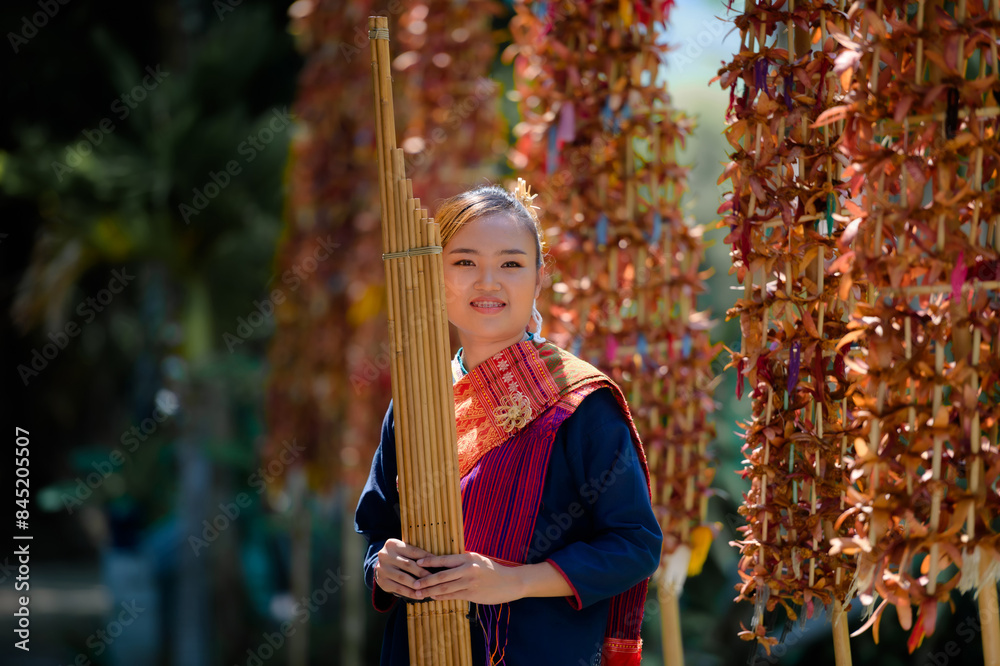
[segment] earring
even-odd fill
[[[537,302],[534,302],[531,316],[532,320],[535,325],[535,330],[533,334],[538,342],[544,342],[547,340],[541,335],[542,325],[542,318],[537,308]]]

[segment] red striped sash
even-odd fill
[[[588,394],[604,386],[611,388],[630,427],[633,442],[649,487],[648,471],[644,452],[624,397],[617,385],[593,366],[548,342],[540,344],[528,341],[511,345],[457,380],[454,386],[466,549],[510,565],[525,564],[539,507],[550,454],[557,430]],[[638,666],[641,658],[640,630],[649,579],[612,598],[601,659],[604,666]],[[492,641],[503,641],[498,635]]]

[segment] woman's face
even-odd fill
[[[540,292],[541,270],[536,267],[537,256],[536,240],[531,231],[509,215],[496,214],[474,220],[464,225],[443,249],[448,318],[458,330],[462,344],[512,344],[520,340],[530,319],[534,301]]]

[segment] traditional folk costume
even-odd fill
[[[473,662],[479,665],[535,666],[639,665],[642,645],[639,636],[648,580],[658,565],[663,536],[651,507],[647,466],[642,446],[621,390],[602,372],[551,343],[528,340],[511,345],[465,374],[456,355],[454,389],[466,549],[510,566],[548,561],[566,579],[574,593],[569,597],[525,598],[493,606],[471,604]],[[369,542],[364,571],[376,610],[389,612],[380,662],[383,666],[409,665],[406,612],[400,600],[373,584],[374,566],[387,538],[401,538],[392,404],[383,422],[380,444],[356,512],[356,528]]]

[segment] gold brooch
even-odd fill
[[[516,392],[500,401],[501,405],[496,408],[493,413],[495,418],[502,429],[507,433],[522,428],[532,420],[532,409],[528,399],[522,392]]]

